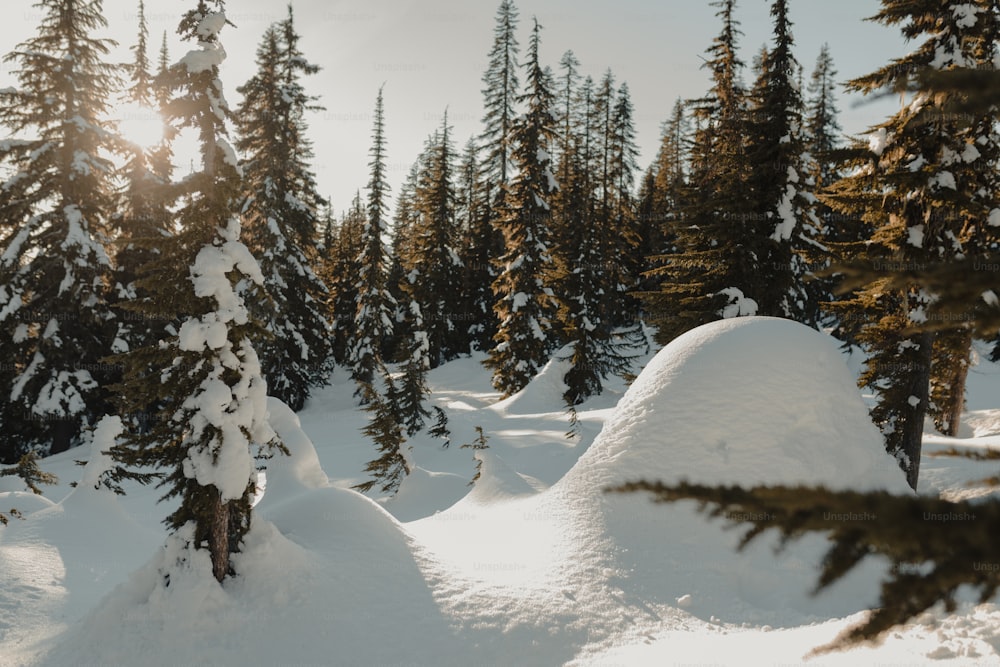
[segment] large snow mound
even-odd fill
[[[687,332],[659,352],[636,379],[586,454],[567,475],[567,484],[583,476],[598,486],[642,478],[670,483],[685,479],[697,483],[754,485],[801,484],[840,489],[907,491],[903,474],[884,448],[882,437],[871,421],[852,376],[837,349],[835,340],[800,324],[776,318],[752,317],[719,321]]]

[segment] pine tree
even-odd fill
[[[465,345],[470,349],[485,351],[491,347],[493,337],[496,333],[496,323],[492,308],[493,299],[491,286],[497,275],[493,260],[499,256],[502,245],[502,238],[491,221],[491,189],[488,183],[482,181],[477,157],[479,150],[474,140],[470,139],[466,144],[458,171],[456,215],[459,239],[457,251],[463,267],[463,314],[465,321],[457,324],[467,337]]]
[[[135,144],[126,147],[128,158],[122,171],[126,184],[119,206],[119,212],[114,218],[116,244],[114,305],[124,310],[119,319],[117,335],[112,350],[117,353],[154,343],[162,337],[169,322],[147,320],[128,308],[129,303],[150,298],[149,294],[136,288],[139,269],[157,256],[160,241],[171,234],[170,197],[168,182],[171,174],[169,141],[165,136],[157,146],[149,148]],[[136,109],[152,110],[158,106],[159,88],[151,71],[147,50],[148,33],[144,3],[139,2],[139,30],[136,44],[132,48],[135,58],[129,69],[130,83],[125,99]]]
[[[237,90],[245,96],[237,111],[238,149],[244,156],[243,240],[259,260],[265,279],[263,289],[250,288],[249,301],[268,335],[255,340],[270,393],[299,411],[314,387],[326,385],[331,367],[330,325],[321,309],[327,289],[315,272],[318,264],[318,215],[323,203],[308,161],[313,155],[304,116],[307,111],[318,109],[315,97],[306,94],[300,79],[320,70],[308,62],[300,51],[291,8],[286,19],[268,28],[257,51],[257,73]]]
[[[814,237],[819,227],[810,203],[814,198],[806,181],[802,119],[804,105],[796,79],[800,69],[792,50],[794,45],[786,0],[774,0],[770,11],[774,24],[774,46],[762,53],[759,76],[751,93],[753,104],[747,158],[754,168],[750,172],[749,187],[753,197],[746,226],[740,238],[754,258],[755,274],[744,292],[751,295],[758,304],[758,314],[790,318],[815,325],[818,315],[818,304],[811,303],[805,289],[806,263],[801,254],[804,244],[803,235]]]
[[[362,429],[363,434],[373,439],[381,455],[367,464],[364,471],[372,474],[372,479],[351,487],[365,494],[380,483],[382,493],[395,493],[404,477],[411,472],[412,467],[407,454],[406,441],[397,412],[397,390],[393,380],[383,367],[381,375],[384,381],[385,389],[381,394],[372,389],[370,395],[365,397],[366,409],[370,415],[368,424]]]
[[[688,115],[685,103],[677,99],[670,117],[663,126],[660,146],[654,163],[647,174],[640,200],[640,222],[643,240],[642,253],[646,258],[642,284],[639,293],[641,299],[649,298],[655,285],[656,269],[664,265],[676,248],[677,227],[681,224],[681,212],[684,207],[684,194],[687,187],[689,128]]]
[[[512,135],[517,115],[516,106],[519,93],[518,65],[519,45],[516,35],[519,17],[517,9],[512,0],[502,0],[496,12],[493,44],[488,55],[488,66],[482,77],[484,102],[483,131],[478,137],[477,146],[482,155],[477,178],[480,190],[479,216],[471,220],[469,258],[467,264],[468,280],[476,285],[473,289],[470,316],[480,318],[484,325],[474,328],[473,346],[482,351],[491,349],[500,324],[492,313],[494,297],[492,287],[499,275],[497,264],[506,247],[500,221],[507,215],[508,188],[514,171],[512,163],[513,140]]]
[[[363,234],[363,249],[357,263],[361,269],[356,282],[357,298],[356,322],[352,328],[348,355],[353,379],[358,383],[357,395],[365,396],[365,386],[372,383],[377,369],[383,365],[383,351],[393,335],[395,313],[397,305],[386,284],[390,260],[384,238],[388,231],[386,203],[389,187],[386,178],[383,96],[380,87],[376,102],[370,167],[371,173],[368,188],[367,222]]]
[[[567,146],[564,137],[558,168],[562,185],[553,195],[553,226],[558,232],[555,248],[555,270],[552,277],[559,305],[558,319],[562,340],[569,344],[567,358],[571,365],[563,379],[568,388],[563,397],[570,408],[601,392],[604,380],[611,374],[623,374],[629,370],[631,340],[615,331],[616,319],[623,320],[622,305],[626,287],[623,277],[629,268],[623,253],[632,251],[632,244],[621,236],[631,233],[625,226],[633,224],[629,155],[627,133],[615,123],[612,104],[594,103],[591,86],[585,83],[579,96],[575,96],[564,131],[572,138]],[[609,74],[602,89],[613,96]],[[621,174],[624,166],[630,173]]]
[[[605,128],[607,145],[610,151],[607,172],[607,182],[601,187],[606,193],[606,211],[602,210],[610,232],[604,262],[614,281],[613,291],[609,292],[608,317],[615,326],[628,328],[628,337],[634,341],[643,339],[637,318],[638,306],[632,293],[638,287],[639,275],[643,262],[641,251],[642,240],[636,215],[635,188],[638,149],[635,143],[634,112],[627,83],[621,83],[610,109],[609,123]]]
[[[37,35],[20,44],[3,59],[13,67],[19,86],[0,91],[0,122],[10,134],[0,145],[0,161],[7,176],[0,187],[0,353],[4,366],[0,424],[5,434],[0,461],[14,463],[26,452],[56,453],[80,444],[82,431],[97,422],[108,408],[102,386],[112,369],[100,361],[109,353],[117,324],[108,304],[111,264],[105,243],[113,202],[112,165],[106,154],[115,148],[113,129],[104,119],[108,110],[107,96],[118,80],[117,68],[104,62],[115,42],[94,36],[106,26],[100,0],[77,1],[42,0],[36,4],[42,16]]]
[[[429,347],[428,353],[431,369],[468,352],[467,339],[462,330],[462,261],[455,249],[458,233],[456,226],[456,196],[454,184],[454,151],[451,141],[451,129],[445,112],[441,130],[429,138],[415,188],[412,205],[415,216],[413,223],[407,230],[407,246],[400,258],[405,275],[404,286],[408,298],[420,306]]]
[[[363,249],[363,232],[367,224],[366,214],[358,191],[353,199],[350,208],[343,214],[336,236],[336,242],[333,248],[328,251],[330,267],[327,272],[331,275],[327,281],[329,293],[329,311],[333,324],[332,353],[336,362],[347,367],[350,336],[357,310],[357,277],[362,272],[358,261]]]
[[[734,16],[735,0],[721,0],[712,3],[724,26],[708,51],[709,57],[704,66],[712,71],[713,86],[706,96],[691,103],[693,120],[696,125],[691,149],[688,181],[680,213],[685,223],[674,227],[676,251],[650,274],[660,282],[657,291],[643,294],[645,305],[659,326],[657,339],[666,343],[687,330],[720,318],[757,314],[759,307],[753,296],[754,286],[758,285],[763,257],[751,241],[767,242],[774,226],[765,234],[755,233],[756,215],[748,210],[747,202],[752,201],[748,185],[750,166],[746,154],[746,136],[749,123],[745,92],[739,82],[743,64],[737,56],[738,23]]]
[[[480,138],[480,145],[486,153],[482,163],[482,180],[495,188],[496,197],[493,202],[495,219],[503,214],[502,203],[512,172],[511,164],[514,124],[517,116],[515,108],[518,98],[519,81],[517,76],[519,45],[515,35],[518,22],[518,12],[512,0],[502,0],[497,12],[494,33],[494,42],[488,57],[489,64],[483,78],[485,115],[483,119],[484,130]]]
[[[426,383],[427,370],[431,367],[430,358],[430,343],[420,306],[417,302],[411,300],[407,314],[407,325],[411,333],[403,352],[404,357],[402,362],[400,383],[395,396],[395,408],[397,419],[405,428],[406,436],[412,436],[423,429],[430,414],[424,405],[425,398],[430,391]]]
[[[827,203],[846,214],[861,214],[870,231],[869,241],[843,244],[838,249],[845,286],[858,290],[832,308],[842,319],[861,323],[857,338],[869,355],[861,381],[879,394],[871,415],[885,435],[887,450],[898,458],[911,486],[917,487],[924,416],[936,412],[941,428],[955,428],[964,392],[964,369],[968,355],[966,326],[953,324],[974,317],[976,305],[935,289],[921,277],[932,267],[959,265],[984,247],[990,211],[996,208],[995,166],[999,147],[992,111],[969,123],[951,109],[957,94],[920,87],[912,100],[891,118],[872,129],[869,145],[856,147],[847,166],[853,173],[831,187]],[[847,84],[849,90],[868,93],[884,89],[906,89],[912,73],[926,69],[948,71],[958,68],[992,68],[998,21],[993,7],[946,2],[928,9],[897,0],[884,0],[881,11],[872,19],[888,25],[899,25],[911,40],[926,34],[926,41],[908,55]],[[931,382],[954,402],[947,408],[941,392],[931,404]],[[936,342],[936,331],[950,332]]]
[[[267,421],[266,387],[252,342],[257,326],[236,286],[241,281],[265,282],[259,267],[240,238],[240,180],[235,152],[226,139],[226,122],[230,116],[219,78],[219,67],[226,56],[218,35],[225,24],[224,2],[201,0],[181,18],[179,33],[198,45],[169,69],[166,79],[173,93],[166,107],[167,119],[176,128],[191,128],[199,134],[202,168],[177,186],[183,203],[176,213],[178,233],[163,240],[160,256],[145,267],[138,285],[155,296],[140,306],[149,317],[177,319],[181,323],[176,334],[155,345],[134,349],[120,358],[126,370],[117,394],[121,414],[131,414],[156,404],[161,410],[148,429],[130,428],[110,451],[118,466],[138,476],[142,467],[165,471],[159,484],[166,489],[164,499],[179,498],[179,506],[164,520],[176,537],[190,549],[209,548],[213,576],[220,582],[234,572],[229,557],[238,550],[251,521],[251,502],[256,489],[253,450],[279,444]]]
[[[512,129],[513,146],[512,162],[518,171],[510,186],[509,207],[501,224],[507,249],[501,260],[502,271],[493,286],[497,299],[494,309],[500,322],[493,349],[485,363],[493,372],[493,385],[506,396],[523,388],[548,360],[554,342],[552,335],[555,305],[551,282],[554,268],[551,252],[551,199],[558,186],[551,170],[550,149],[555,140],[554,120],[552,113],[553,98],[549,73],[541,68],[538,56],[540,27],[535,20],[527,64],[527,90],[519,100],[528,109]]]
[[[842,176],[836,155],[841,143],[841,127],[838,120],[836,71],[828,44],[823,44],[808,86],[810,97],[806,103],[805,137],[808,159],[805,165],[807,180],[817,194]],[[862,228],[860,221],[852,221],[834,212],[827,204],[818,200],[812,205],[819,227],[812,239],[817,243],[805,254],[814,275],[805,285],[810,301],[821,305],[833,301],[836,278],[827,275],[830,264],[828,244],[860,239],[857,235]],[[850,323],[833,322],[835,336],[846,341],[854,341]],[[831,324],[829,313],[817,313],[819,321]]]

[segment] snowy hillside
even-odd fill
[[[326,665],[657,665],[690,663],[732,665],[998,664],[1000,612],[994,604],[962,607],[957,615],[930,614],[876,648],[862,648],[801,662],[810,649],[826,643],[875,602],[882,565],[872,561],[819,597],[809,597],[824,544],[806,539],[775,555],[772,541],[755,542],[743,555],[733,552],[740,533],[703,517],[690,505],[654,506],[643,496],[606,495],[606,485],[641,478],[675,481],[824,484],[833,487],[910,492],[870,421],[848,365],[832,339],[789,321],[747,317],[708,325],[684,335],[650,358],[629,389],[618,381],[579,409],[580,435],[567,440],[568,418],[562,406],[561,362],[553,361],[521,392],[500,402],[477,358],[457,360],[431,372],[432,401],[450,414],[451,446],[421,435],[408,442],[416,468],[393,499],[370,500],[346,488],[360,481],[373,447],[358,433],[366,417],[354,404],[352,382],[340,375],[297,416],[278,401],[269,401],[270,421],[293,455],[272,461],[251,531],[236,565],[240,576],[219,587],[202,552],[187,553],[157,525],[170,508],[155,504],[156,489],[129,487],[126,497],[68,482],[95,474],[72,463],[87,454],[79,449],[47,459],[41,466],[61,477],[43,499],[26,497],[6,479],[1,502],[21,508],[27,518],[0,529],[0,666],[97,664]],[[927,448],[1000,446],[1000,367],[983,362],[972,370],[966,440],[927,435]],[[964,484],[995,472],[986,464],[926,456],[924,492],[960,496],[976,494]],[[463,449],[479,425],[488,439],[488,450]],[[186,560],[167,583],[161,573],[178,558]],[[482,477],[470,487],[478,461]]]

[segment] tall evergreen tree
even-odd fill
[[[805,138],[808,158],[805,165],[807,180],[816,194],[842,177],[836,153],[842,142],[842,129],[838,120],[836,71],[828,44],[823,44],[807,89],[810,95],[806,103]],[[856,235],[862,228],[860,221],[851,221],[845,216],[837,214],[826,204],[818,200],[813,203],[813,210],[819,226],[812,238],[815,243],[812,248],[804,253],[812,270],[812,280],[805,285],[810,301],[821,305],[832,302],[836,279],[828,274],[830,259],[827,244],[861,239]],[[833,322],[835,335],[846,340],[853,340],[849,323]],[[820,312],[817,319],[829,323],[829,313]]]
[[[114,219],[116,250],[114,255],[115,271],[115,301],[119,304],[150,298],[149,294],[137,289],[138,270],[156,256],[161,239],[171,234],[170,195],[167,185],[172,169],[170,164],[171,150],[169,141],[165,136],[157,146],[149,147],[133,144],[126,146],[127,161],[124,167],[125,190],[122,194],[118,212]],[[150,66],[147,50],[148,33],[144,3],[139,2],[139,30],[136,44],[132,48],[135,58],[129,67],[130,81],[125,100],[136,110],[151,111],[159,106],[160,92]],[[161,338],[169,322],[147,320],[127,311],[121,316],[113,352],[120,352],[152,343]]]
[[[673,227],[676,251],[662,258],[662,265],[653,270],[652,276],[659,281],[659,289],[643,294],[646,306],[659,326],[658,339],[666,343],[690,328],[721,318],[757,314],[759,307],[753,296],[753,288],[759,281],[761,255],[750,239],[766,242],[773,228],[766,234],[754,234],[755,216],[746,206],[751,199],[748,185],[749,165],[746,155],[746,136],[748,129],[746,94],[740,83],[740,73],[743,66],[737,55],[738,23],[734,16],[735,0],[721,0],[712,3],[724,27],[708,51],[709,57],[704,66],[712,71],[713,86],[705,97],[691,103],[696,128],[690,154],[690,171],[682,210],[683,224]]]
[[[454,247],[458,237],[456,225],[456,195],[454,183],[454,150],[451,139],[451,129],[445,112],[441,130],[430,137],[418,177],[413,199],[414,223],[408,230],[408,246],[401,260],[405,274],[404,287],[409,297],[419,305],[423,315],[424,329],[428,337],[429,357],[432,368],[468,352],[467,339],[462,330],[462,262]]]
[[[872,130],[868,146],[857,146],[847,167],[852,173],[832,186],[826,202],[845,214],[860,214],[871,230],[869,241],[843,244],[839,249],[846,287],[858,290],[833,307],[840,317],[863,324],[856,338],[865,348],[869,358],[860,382],[876,390],[878,397],[871,414],[885,435],[887,450],[898,458],[911,486],[917,486],[925,414],[937,411],[931,401],[931,380],[956,402],[938,415],[941,427],[953,428],[964,391],[963,371],[968,355],[966,327],[953,325],[974,314],[977,306],[922,278],[977,254],[989,235],[990,212],[996,208],[996,165],[998,145],[993,109],[969,123],[953,110],[960,95],[919,85],[911,103]],[[971,4],[952,1],[924,6],[898,0],[885,0],[873,20],[900,27],[909,39],[926,38],[917,49],[874,72],[847,83],[850,90],[866,93],[887,89],[906,90],[912,73],[928,69],[947,72],[957,69],[993,69],[998,17],[992,2]],[[938,330],[950,331],[949,339],[934,340]]]
[[[477,302],[474,306],[474,313],[483,308],[488,312],[492,310],[493,301],[492,286],[499,274],[496,265],[504,250],[505,242],[501,226],[502,219],[506,216],[508,189],[514,170],[512,163],[513,140],[512,134],[517,115],[516,105],[519,93],[518,65],[519,45],[516,35],[519,17],[517,8],[512,0],[502,0],[496,12],[493,44],[488,56],[488,65],[482,79],[484,102],[483,130],[477,142],[482,155],[478,179],[486,208],[481,211],[481,217],[477,219],[471,240],[475,245],[470,254],[474,255],[473,266],[479,269],[478,279],[489,279],[488,285],[481,282],[476,294]],[[482,320],[488,324],[477,331],[477,347],[481,350],[491,349],[499,324],[495,317],[487,316]]]
[[[512,132],[517,115],[515,107],[518,97],[519,84],[517,75],[519,46],[516,36],[518,12],[512,0],[502,0],[497,12],[494,33],[494,42],[488,57],[489,64],[483,78],[485,115],[483,119],[484,130],[480,138],[480,144],[485,153],[482,164],[484,181],[493,184],[497,197],[492,204],[499,206],[512,174],[511,155],[513,148]],[[495,209],[495,215],[501,215],[503,210]]]
[[[0,356],[4,364],[0,424],[5,434],[0,461],[14,463],[27,451],[60,452],[80,443],[82,431],[95,423],[108,409],[102,388],[109,369],[101,360],[109,353],[117,325],[108,304],[111,264],[105,243],[113,203],[112,166],[106,151],[114,149],[112,128],[105,121],[109,91],[117,84],[117,68],[104,62],[115,42],[94,35],[106,26],[100,0],[41,0],[36,4],[42,17],[37,34],[3,57],[13,68],[19,85],[0,91],[0,122],[10,134],[0,145],[0,160],[7,177],[0,187]]]
[[[549,73],[540,66],[539,56],[540,26],[535,20],[527,63],[527,89],[520,99],[527,110],[514,126],[512,134],[514,149],[512,156],[517,173],[510,186],[509,207],[501,223],[507,249],[501,260],[502,271],[493,286],[497,299],[494,309],[500,322],[493,349],[485,364],[493,370],[493,385],[506,396],[522,389],[548,360],[554,342],[552,334],[555,306],[552,284],[554,267],[551,252],[551,197],[557,189],[549,152],[555,140],[555,121],[552,114],[553,98]]]
[[[643,290],[648,291],[651,282],[650,275],[654,268],[662,264],[664,256],[671,254],[676,248],[676,228],[681,222],[681,212],[684,207],[684,195],[687,183],[688,165],[688,149],[690,129],[688,115],[684,101],[677,99],[670,117],[663,126],[661,142],[652,171],[653,182],[646,189],[646,202],[640,219],[644,228],[643,237],[645,241],[644,249],[647,260]]]
[[[499,256],[502,240],[491,220],[491,206],[492,196],[490,184],[481,180],[478,157],[479,150],[474,140],[470,139],[462,156],[458,174],[457,201],[457,223],[460,240],[457,250],[463,266],[463,320],[456,324],[466,333],[468,348],[482,351],[488,350],[492,344],[492,339],[496,332],[496,321],[492,309],[493,298],[491,286],[497,275],[493,260]]]
[[[357,296],[356,322],[352,328],[348,355],[353,379],[358,383],[358,394],[364,399],[366,389],[373,381],[376,372],[383,364],[383,350],[393,334],[396,303],[387,286],[390,257],[384,239],[388,232],[386,200],[389,190],[386,176],[383,95],[380,87],[376,102],[368,190],[367,218],[362,240],[363,248],[357,263],[360,269],[356,284]]]
[[[359,261],[363,248],[363,238],[364,230],[367,225],[367,217],[359,192],[357,192],[350,207],[342,216],[333,247],[327,251],[329,264],[327,285],[329,290],[328,311],[333,321],[332,352],[334,360],[341,365],[348,366],[350,338],[357,311],[358,296],[357,287],[357,277],[361,272]]]
[[[639,284],[639,274],[643,265],[641,250],[643,243],[636,214],[635,175],[638,169],[637,162],[638,148],[635,142],[634,111],[627,83],[622,83],[617,92],[611,112],[610,124],[607,128],[610,151],[606,189],[609,193],[608,227],[611,233],[604,261],[606,271],[611,272],[613,281],[608,310],[610,321],[625,332],[634,343],[644,339],[637,317],[638,305],[633,294]]]
[[[318,108],[315,97],[306,94],[300,79],[319,71],[318,67],[309,63],[301,52],[290,6],[286,19],[268,28],[257,51],[257,73],[237,90],[245,96],[236,113],[239,136],[237,147],[244,156],[243,239],[260,263],[266,281],[262,289],[250,287],[250,303],[267,334],[255,340],[270,393],[299,411],[313,388],[327,383],[331,365],[330,325],[322,309],[327,289],[314,271],[318,264],[318,215],[324,201],[318,193],[315,178],[308,163],[313,154],[306,132],[305,113]]]
[[[235,152],[227,141],[226,122],[230,116],[219,78],[219,67],[226,56],[218,34],[226,24],[223,1],[200,0],[180,19],[179,34],[198,45],[169,69],[166,79],[174,92],[166,108],[168,121],[176,128],[189,128],[198,133],[202,167],[177,186],[182,204],[176,212],[178,233],[163,240],[161,254],[145,267],[138,285],[155,296],[135,306],[146,317],[176,319],[181,323],[175,335],[122,356],[126,376],[117,390],[121,414],[131,414],[157,404],[162,411],[148,429],[129,428],[110,453],[119,466],[141,478],[143,467],[165,471],[159,486],[166,488],[164,499],[179,498],[179,506],[164,520],[186,550],[208,548],[214,577],[220,582],[234,571],[229,557],[238,550],[251,522],[251,503],[256,489],[253,450],[278,443],[267,421],[266,386],[253,344],[255,323],[236,285],[241,281],[265,282],[259,266],[240,239],[240,179]]]
[[[818,304],[811,303],[805,287],[806,261],[801,255],[805,245],[804,236],[816,237],[819,225],[811,206],[814,197],[806,180],[806,163],[804,159],[803,118],[804,105],[797,81],[800,67],[793,53],[794,44],[786,0],[774,0],[770,10],[774,28],[774,44],[761,55],[759,76],[751,93],[753,102],[747,158],[753,167],[749,172],[749,189],[753,198],[746,225],[738,237],[753,255],[754,275],[744,291],[758,303],[758,314],[791,318],[814,326],[818,317]]]

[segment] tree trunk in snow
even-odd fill
[[[214,576],[221,583],[228,573],[230,552],[229,546],[229,503],[222,502],[221,495],[217,490],[213,489],[213,497],[212,520],[209,538],[209,544]]]
[[[927,415],[929,405],[931,369],[934,335],[928,331],[917,335],[913,340],[919,345],[920,360],[910,378],[909,395],[919,399],[904,421],[903,428],[902,451],[908,459],[908,464],[905,470],[908,484],[916,491],[918,481],[925,416]]]
[[[965,407],[965,387],[970,366],[973,335],[970,328],[962,328],[954,331],[942,332],[935,343],[944,349],[935,352],[934,380],[941,386],[933,398],[937,408],[937,425],[940,432],[944,435],[951,437],[957,436],[961,422],[961,416]]]

